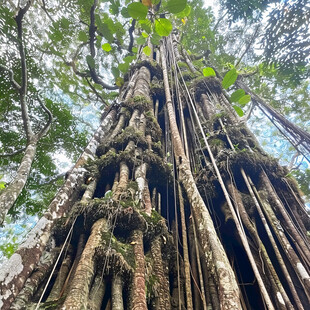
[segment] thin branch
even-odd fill
[[[291,159],[291,160],[288,166],[289,171],[292,171],[293,170],[293,166],[295,162],[296,158],[301,154],[297,151],[296,151]]]
[[[96,30],[95,21],[95,9],[97,5],[98,1],[99,0],[94,0],[94,3],[90,11],[90,20],[91,22],[89,28],[89,35],[90,39],[89,43],[91,55],[94,59],[95,55],[95,34]],[[115,90],[118,89],[118,86],[112,86],[104,82],[97,74],[94,68],[89,65],[90,75],[94,82],[100,85],[104,88],[111,90]]]
[[[254,42],[256,38],[260,28],[260,23],[256,28],[253,35],[252,36],[249,43],[239,59],[236,64],[235,67],[239,67],[238,66],[243,58],[247,53],[250,48]]]
[[[16,81],[14,78],[14,72],[10,69],[5,66],[0,64],[0,69],[5,70],[3,71],[8,71],[9,75],[9,78],[11,83],[13,87],[14,88],[19,92],[21,88],[21,87]]]
[[[11,153],[4,153],[0,154],[0,157],[11,157],[16,155],[24,151],[25,151],[26,147],[24,147],[20,149]]]
[[[220,23],[225,17],[228,13],[228,10],[226,10],[226,12],[220,17],[219,18],[212,31],[213,32],[215,32],[217,29]]]
[[[45,180],[40,183],[39,185],[41,186],[53,184],[55,182],[60,179],[63,179],[65,177],[66,173],[67,172],[62,172],[64,173],[61,173],[57,175],[49,180]]]
[[[95,88],[90,82],[88,78],[86,78],[86,80],[88,84],[93,91],[97,96],[102,101],[105,106],[108,106],[108,104],[98,92]]]
[[[46,8],[45,0],[42,0],[42,4],[41,7],[42,9],[46,14],[51,21],[52,22],[54,23],[54,21],[50,14],[49,13]]]
[[[73,61],[75,62],[78,56],[81,49],[88,44],[89,44],[89,41],[85,42],[82,42],[84,43],[79,44],[72,58],[72,62]]]
[[[256,105],[255,102],[251,102],[251,106],[250,107],[246,113],[242,118],[241,120],[245,122],[247,122],[250,118],[251,114],[253,111]]]
[[[68,62],[69,61],[65,61],[65,64],[73,69],[73,72],[77,75],[83,78],[85,78],[89,77],[89,74],[86,72],[82,72],[78,70],[77,71],[76,65],[74,61]]]
[[[244,78],[249,77],[250,77],[256,74],[257,72],[258,74],[258,69],[256,68],[255,70],[247,73],[239,73],[238,78],[242,77],[242,78],[246,77]]]
[[[48,114],[48,120],[44,127],[41,130],[38,134],[37,136],[39,141],[39,139],[47,134],[50,128],[51,124],[53,120],[53,118],[52,114],[48,108],[45,105],[42,100],[38,97],[38,101],[43,110]]]

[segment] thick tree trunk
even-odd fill
[[[215,270],[214,275],[216,279],[221,307],[231,309],[240,309],[239,292],[238,286],[235,277],[228,260],[225,252],[218,238],[211,218],[208,212],[204,202],[196,186],[188,160],[185,155],[182,145],[181,140],[177,126],[174,109],[172,104],[169,86],[164,46],[161,46],[161,52],[166,101],[169,118],[172,137],[176,161],[179,171],[179,178],[183,185],[192,208],[199,237],[205,257],[205,262],[210,270]],[[210,255],[212,255],[212,262],[210,259]]]
[[[162,68],[145,57],[131,68],[131,79],[120,95],[122,102],[117,112],[114,106],[105,117],[99,129],[70,173],[64,185],[26,241],[0,271],[1,309],[32,309],[37,307],[64,309],[122,310],[171,309],[248,309],[307,309],[310,298],[309,258],[305,255],[309,249],[305,233],[308,225],[306,212],[294,211],[294,221],[290,222],[289,202],[302,202],[294,188],[282,197],[285,172],[275,162],[265,158],[255,140],[242,123],[223,94],[219,81],[213,77],[192,82],[194,93],[190,93],[185,83],[183,94],[176,59],[177,49],[161,47]],[[150,82],[163,78],[166,98],[150,96]],[[186,107],[181,102],[184,98],[193,104]],[[239,151],[233,147],[239,143],[245,150]],[[166,61],[166,51],[169,55],[170,65]],[[175,114],[174,102],[178,109],[179,115]],[[262,174],[262,165],[266,168],[266,175]],[[305,224],[296,228],[293,223]],[[187,245],[187,230],[189,237],[189,249]],[[84,184],[86,175],[90,181]]]

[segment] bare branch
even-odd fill
[[[8,71],[9,74],[9,78],[12,85],[18,92],[20,91],[21,87],[16,81],[14,78],[14,72],[10,69],[5,66],[0,64],[0,69],[5,70],[3,71]]]
[[[242,118],[241,120],[245,122],[247,122],[250,118],[251,114],[253,111],[256,105],[255,103],[251,102],[251,106],[250,107],[246,113]]]
[[[260,23],[256,28],[251,38],[249,43],[239,59],[236,64],[235,67],[239,67],[238,66],[243,58],[247,53],[250,48],[254,42],[258,34],[260,27]]]
[[[18,150],[11,153],[4,153],[0,154],[0,157],[12,157],[24,151],[25,151],[26,147],[25,147],[23,148],[22,148]]]
[[[108,106],[108,104],[98,92],[95,88],[90,82],[88,78],[86,78],[86,80],[88,84],[93,91],[97,96],[103,103],[104,105]]]
[[[45,0],[42,0],[42,3],[41,7],[42,9],[46,14],[51,21],[52,22],[54,23],[54,21],[52,17],[49,13],[46,8]]]
[[[89,74],[86,72],[82,72],[78,70],[77,71],[76,65],[74,61],[68,62],[66,60],[65,64],[73,69],[73,72],[77,75],[83,78],[85,78],[89,77]]]
[[[57,180],[62,179],[64,178],[67,172],[62,172],[64,173],[61,173],[53,177],[48,180],[47,179],[42,181],[41,180],[40,186],[48,185],[52,184],[57,181]]]
[[[39,141],[39,139],[47,134],[50,128],[53,118],[52,114],[49,109],[45,106],[41,99],[39,97],[37,98],[39,103],[43,109],[48,115],[48,120],[46,124],[38,134],[37,136]]]
[[[228,10],[226,10],[226,12],[221,16],[219,18],[212,31],[213,32],[215,32],[217,29],[220,23],[225,17],[228,13]]]

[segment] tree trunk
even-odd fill
[[[302,201],[295,187],[285,181],[287,171],[261,152],[259,145],[247,128],[243,125],[225,97],[219,79],[211,77],[185,81],[175,58],[178,46],[172,47],[170,38],[161,48],[161,65],[145,57],[131,67],[131,78],[120,95],[121,103],[118,108],[114,104],[104,118],[99,129],[69,174],[64,185],[51,203],[49,208],[21,246],[0,271],[0,309],[33,309],[40,307],[60,309],[131,309],[135,310],[158,309],[209,309],[307,309],[310,300],[309,241],[305,234],[309,226],[309,217],[305,211],[297,212]],[[165,97],[150,96],[150,83],[156,80],[164,83]],[[296,203],[294,213],[289,208],[290,202]],[[170,230],[174,223],[182,224]],[[187,230],[189,238],[189,249],[187,245]]]

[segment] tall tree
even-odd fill
[[[158,1],[133,2],[122,7],[119,2],[111,1],[109,9],[116,17],[120,10],[124,18],[132,18],[128,43],[129,53],[137,52],[136,56],[126,55],[124,62],[112,68],[120,89],[116,103],[104,108],[100,126],[67,176],[64,184],[25,241],[4,265],[0,272],[1,309],[174,309],[306,309],[310,301],[310,255],[309,240],[310,220],[296,184],[286,169],[265,153],[245,124],[239,104],[249,101],[248,89],[239,89],[228,98],[227,91],[238,78],[237,69],[231,68],[222,79],[215,65],[206,67],[203,59],[194,60],[180,44],[178,25],[184,24],[191,11],[186,1],[169,0],[158,5]],[[76,3],[81,6],[80,15],[84,29],[78,29],[81,38],[88,34],[82,47],[86,47],[84,53],[78,48],[71,62],[64,62],[72,68],[77,77],[87,81],[93,92],[99,96],[98,86],[111,89],[101,76],[103,68],[97,60],[114,48],[124,44],[120,22],[107,16],[99,1]],[[77,67],[79,58],[84,59],[85,70]],[[131,43],[138,33],[138,48]],[[102,36],[106,40],[100,52]],[[175,17],[175,28],[172,32],[172,21]],[[122,78],[119,71],[127,72]],[[53,27],[60,24],[53,20]],[[43,2],[44,9],[50,13]]]

